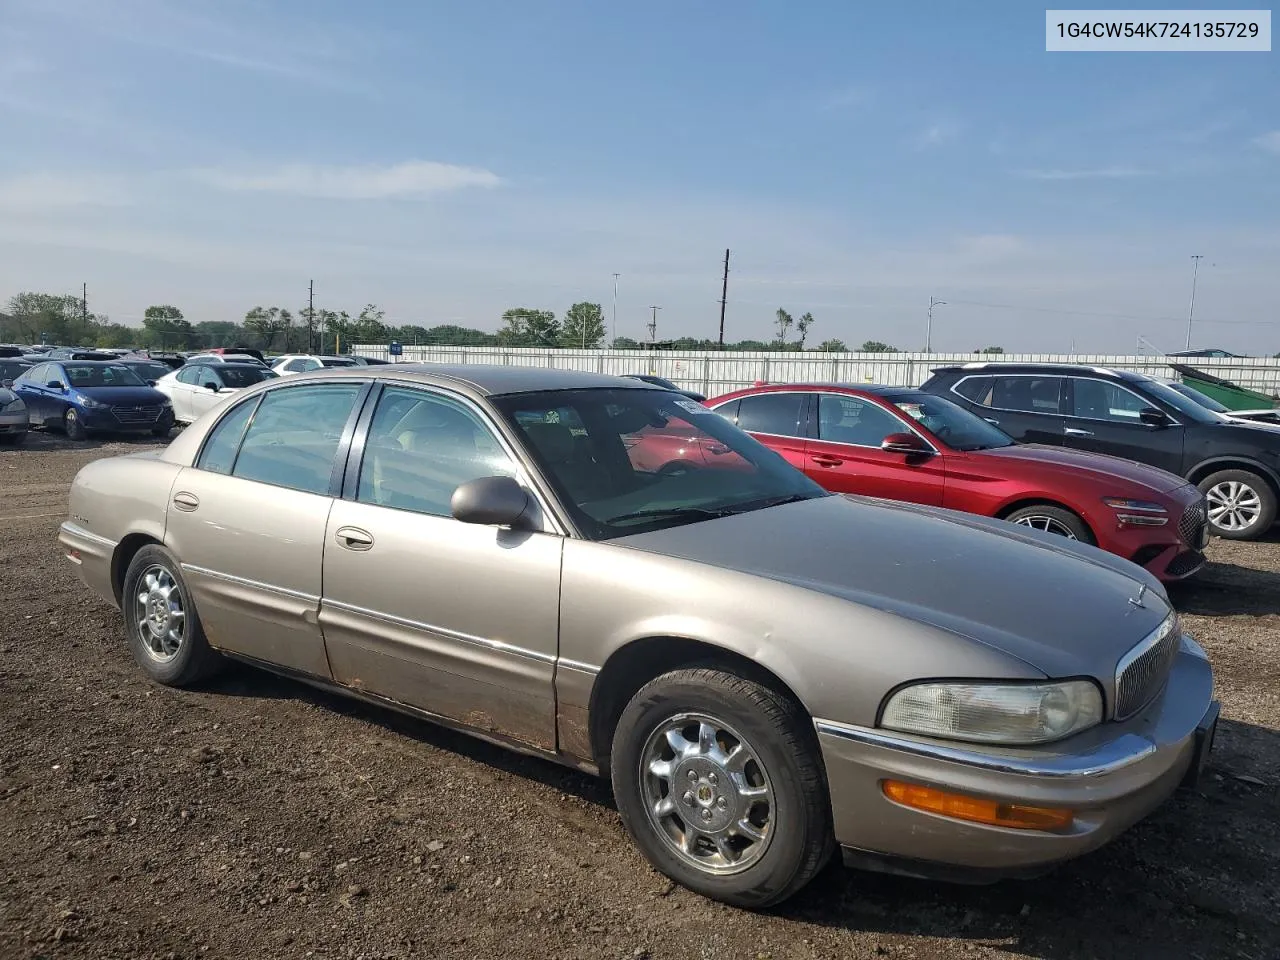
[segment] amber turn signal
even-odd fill
[[[961,820],[1011,828],[1050,831],[1059,831],[1070,827],[1074,818],[1073,810],[1001,803],[994,800],[958,794],[920,785],[885,779],[882,783],[883,793],[891,800],[905,806]]]

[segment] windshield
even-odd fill
[[[64,367],[68,380],[68,385],[76,388],[89,387],[145,386],[144,381],[129,367],[119,364],[93,363],[65,363]]]
[[[1004,447],[1014,444],[1013,439],[993,425],[944,398],[920,393],[910,393],[887,398],[944,444],[958,451],[971,451]]]
[[[343,358],[328,358],[320,360],[324,367],[349,367],[357,365],[356,361]]]
[[[239,366],[225,365],[217,368],[217,372],[220,376],[223,383],[230,388],[240,388],[250,386],[263,380],[277,378],[278,374],[268,368],[253,366]]]
[[[606,539],[829,494],[775,453],[699,403],[664,390],[628,389],[545,391],[497,398],[493,401],[517,431],[583,532],[594,539]]]
[[[1175,382],[1166,385],[1171,389],[1191,399],[1200,405],[1212,411],[1225,414],[1230,412],[1228,407],[1199,391],[1183,383]]]
[[[1199,423],[1209,423],[1222,422],[1222,417],[1193,399],[1184,395],[1167,384],[1153,379],[1142,379],[1137,383],[1150,394],[1169,406],[1175,409],[1189,419]]]

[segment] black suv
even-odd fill
[[[1140,374],[1087,366],[977,362],[936,368],[921,390],[945,397],[976,413],[1020,442],[1062,446],[1116,456],[1156,466],[1194,482],[1206,493],[1210,525],[1214,533],[1228,539],[1249,540],[1265,535],[1275,519],[1280,490],[1280,428],[1234,422],[1198,404],[1161,381]]]

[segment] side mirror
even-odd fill
[[[515,526],[520,520],[529,506],[529,496],[514,478],[506,476],[490,476],[469,481],[456,488],[451,498],[451,514],[455,519],[465,523],[498,526]]]
[[[158,380],[153,379],[149,379],[145,381],[148,386],[155,387]]]
[[[1152,407],[1146,407],[1139,411],[1139,418],[1142,423],[1149,426],[1158,427],[1164,427],[1169,425],[1171,421],[1169,417],[1159,409]]]
[[[55,391],[62,392],[66,390],[65,386],[62,382],[55,380],[47,382],[47,388]]]
[[[212,392],[216,393],[220,391],[221,388],[219,384],[210,382],[205,384],[204,383],[204,387]]]
[[[929,454],[933,451],[920,437],[913,433],[905,432],[886,435],[882,441],[881,449],[887,452],[904,454],[908,455]]]
[[[0,388],[11,389],[13,386],[14,381],[11,379],[4,379],[0,381]]]

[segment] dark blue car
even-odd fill
[[[149,432],[158,437],[167,436],[174,425],[173,408],[165,395],[149,386],[130,367],[118,362],[64,360],[40,363],[26,371],[14,382],[13,389],[26,404],[31,425],[64,430],[70,439],[85,439],[90,431],[115,432]]]

